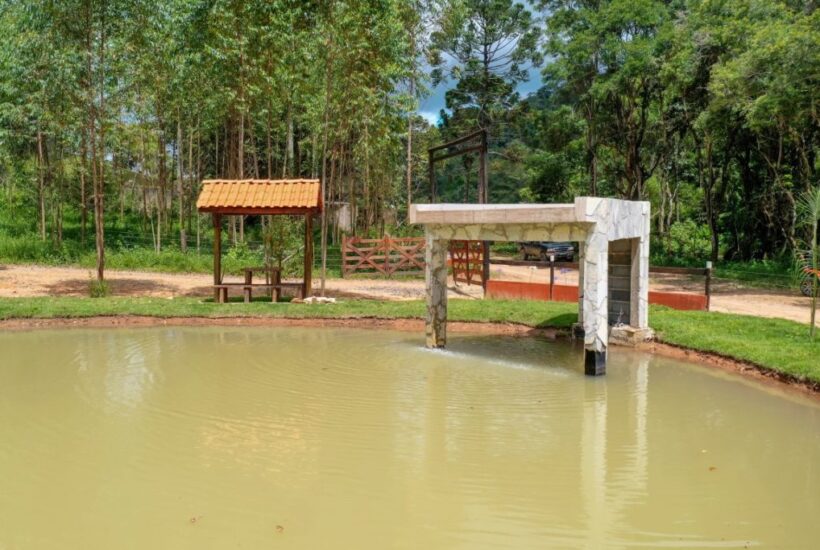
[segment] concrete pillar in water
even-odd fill
[[[585,360],[585,374],[594,376],[605,374],[608,334],[608,249],[609,240],[605,228],[599,224],[590,231],[586,238],[583,249],[583,317]]]
[[[437,238],[427,230],[426,237],[425,258],[426,262],[425,274],[426,292],[426,345],[430,348],[443,348],[446,344],[447,302],[447,285],[448,269],[447,265],[448,241]]]

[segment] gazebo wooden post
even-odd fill
[[[213,253],[214,271],[214,301],[222,304],[222,290],[215,285],[220,285],[222,281],[221,266],[221,214],[215,213],[212,215],[214,231]]]
[[[312,213],[307,213],[305,217],[304,267],[302,297],[307,299],[312,293],[312,271],[314,251],[313,248],[313,234]]]

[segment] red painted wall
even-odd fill
[[[517,299],[540,300],[545,301],[549,300],[549,284],[523,282],[509,281],[500,281],[490,279],[487,285],[487,295],[489,298],[502,299]],[[553,292],[553,301],[576,302],[578,299],[578,290],[577,286],[564,285],[554,285]]]
[[[549,284],[509,281],[489,280],[487,286],[487,297],[497,299],[517,299],[549,301]],[[706,296],[698,294],[649,291],[649,303],[663,305],[680,310],[706,310]],[[564,285],[554,285],[553,292],[553,301],[578,302],[578,286]]]
[[[650,304],[655,304],[664,305],[674,309],[683,310],[706,310],[707,302],[706,296],[701,294],[680,293],[649,291],[649,300]]]

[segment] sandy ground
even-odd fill
[[[745,288],[728,281],[715,281],[713,285],[712,310],[717,311],[786,319],[808,323],[810,300],[794,291],[782,291]],[[86,296],[92,272],[84,268],[19,265],[0,265],[0,297],[51,296]],[[108,279],[113,295],[166,297],[177,296],[211,296],[211,277],[206,274],[173,274],[131,271],[108,271]],[[327,280],[327,295],[343,298],[366,298],[392,300],[421,299],[424,295],[424,281],[419,279],[401,279],[397,280],[352,278]],[[651,289],[678,292],[703,292],[703,279],[699,277],[663,276],[652,276]],[[494,266],[491,273],[492,279],[547,282],[549,278],[549,270],[526,267]],[[451,285],[451,297],[473,299],[481,296],[480,286]],[[556,284],[577,284],[577,273],[573,270],[556,270]],[[314,289],[319,287],[318,277],[314,282]],[[239,282],[238,276],[230,279]]]

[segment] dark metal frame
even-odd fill
[[[446,143],[428,149],[428,173],[430,185],[430,195],[431,203],[437,202],[438,196],[435,169],[435,163],[451,158],[477,152],[479,156],[478,179],[478,204],[484,204],[488,203],[488,171],[487,167],[488,149],[488,135],[486,129],[481,129]],[[482,286],[485,292],[490,271],[489,246],[489,241],[482,241],[483,257]]]
[[[438,197],[435,170],[435,163],[455,157],[475,152],[479,153],[479,167],[478,200],[479,204],[484,204],[488,202],[488,177],[487,164],[488,142],[487,130],[482,129],[451,141],[428,149],[428,164],[431,199],[431,203],[435,203]],[[467,146],[450,150],[457,146],[464,144]],[[445,152],[442,154],[438,154],[440,150]]]

